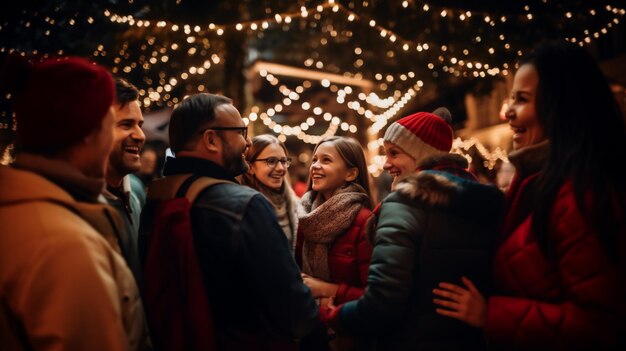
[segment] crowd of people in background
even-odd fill
[[[70,57],[33,63],[11,56],[2,65],[2,93],[11,92],[18,127],[14,163],[0,167],[0,346],[7,350],[410,350],[619,349],[626,347],[626,183],[620,170],[626,147],[624,116],[591,54],[572,43],[543,43],[518,63],[506,116],[513,133],[513,148],[495,186],[479,181],[465,158],[451,151],[454,136],[447,108],[410,114],[393,122],[384,132],[385,169],[392,181],[385,197],[375,199],[363,149],[357,140],[342,136],[325,137],[314,147],[308,168],[297,169],[293,184],[289,171],[293,159],[284,143],[268,133],[249,138],[247,125],[229,97],[205,93],[188,96],[172,112],[169,127],[170,156],[164,159],[159,150],[146,144],[138,90],[134,85],[83,59]]]

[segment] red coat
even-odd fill
[[[626,314],[626,276],[613,264],[609,262],[598,238],[585,220],[576,204],[571,182],[565,183],[557,194],[552,213],[552,226],[549,232],[549,245],[554,248],[555,258],[547,258],[540,249],[531,228],[530,206],[526,205],[520,194],[525,194],[532,176],[520,182],[514,182],[510,196],[511,204],[505,227],[510,235],[497,250],[494,263],[495,282],[501,295],[488,298],[487,318],[485,328],[486,335],[493,345],[501,345],[508,349],[566,349],[614,347],[620,337],[624,342]],[[624,246],[626,236],[622,225],[620,245]],[[623,246],[619,252],[625,252]]]
[[[363,207],[356,216],[351,227],[347,230],[345,234],[338,237],[332,245],[331,249],[328,256],[329,264],[330,282],[339,285],[335,299],[337,305],[348,301],[355,300],[362,296],[367,283],[369,265],[372,252],[372,246],[368,238],[366,224],[368,220],[372,215],[371,210]],[[302,236],[298,235],[296,247],[296,260],[301,267],[302,265]]]

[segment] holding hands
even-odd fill
[[[338,284],[329,283],[317,278],[315,278],[304,273],[301,273],[301,276],[305,285],[310,288],[313,298],[327,298],[335,296],[338,288]]]
[[[440,283],[438,288],[433,289],[433,292],[437,297],[432,301],[443,308],[437,308],[436,312],[442,315],[455,318],[477,328],[483,328],[486,320],[486,300],[470,280],[466,277],[462,277],[462,281],[466,288],[450,283]]]
[[[339,310],[334,303],[334,299],[339,285],[326,282],[320,279],[315,278],[304,273],[301,274],[304,284],[310,288],[313,297],[317,299],[320,307],[319,316],[320,320],[325,324],[334,329],[338,328],[338,315]]]

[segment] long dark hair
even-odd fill
[[[572,181],[576,204],[591,227],[595,230],[609,257],[616,260],[618,253],[617,236],[620,231],[618,219],[624,215],[625,189],[623,175],[619,169],[626,153],[625,128],[623,116],[606,80],[590,53],[576,45],[561,41],[542,44],[519,64],[531,64],[536,69],[539,79],[536,95],[536,113],[550,142],[548,158],[534,186],[534,193],[538,195],[533,211],[532,228],[544,253],[549,254],[548,236],[549,228],[557,223],[551,223],[553,206],[559,191],[565,181]],[[592,204],[588,197],[592,193]]]
[[[362,146],[353,138],[337,136],[332,136],[323,139],[314,147],[313,155],[320,145],[324,143],[329,143],[334,146],[340,156],[346,164],[347,168],[357,168],[359,173],[354,182],[360,185],[365,191],[371,203],[371,195],[369,183],[369,178],[367,166]],[[312,178],[309,176],[307,191],[312,191]]]

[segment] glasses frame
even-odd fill
[[[241,135],[245,138],[243,139],[247,139],[248,133],[248,126],[240,127],[225,127],[217,126],[215,127],[210,127],[206,128],[201,132],[203,133],[207,130],[225,130],[238,131],[242,131]]]
[[[254,160],[254,162],[261,161],[265,161],[265,162],[269,168],[273,169],[277,166],[279,162],[282,164],[285,169],[287,169],[290,167],[292,160],[291,156],[284,159],[283,159],[275,157],[269,157],[267,158]],[[275,158],[276,162],[273,167],[270,164],[270,160]]]

